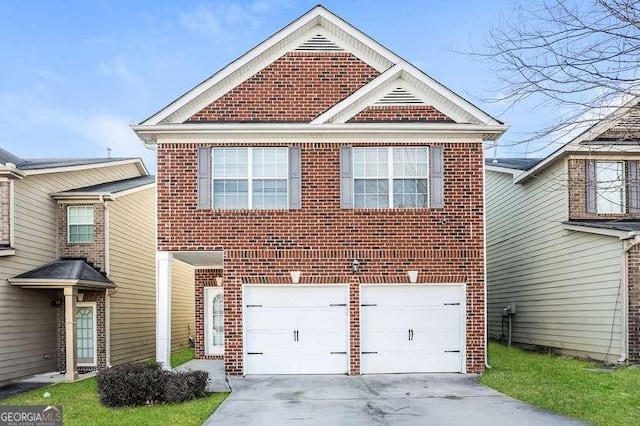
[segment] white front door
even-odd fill
[[[244,349],[244,374],[345,374],[348,370],[348,299],[348,287],[343,285],[270,285],[266,286],[248,285],[244,287],[244,298],[243,302],[245,334]]]
[[[464,372],[464,285],[437,285],[362,285],[361,293],[361,373]]]
[[[223,288],[219,287],[205,287],[204,292],[205,305],[204,309],[205,319],[205,353],[208,355],[220,355],[224,354],[224,313]]]

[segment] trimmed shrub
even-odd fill
[[[169,373],[166,378],[163,401],[169,403],[182,402],[203,397],[206,395],[206,386],[209,379],[208,372],[199,370],[176,373]]]
[[[160,364],[154,363],[134,363],[114,367],[100,371],[97,376],[98,390],[101,402],[106,406],[114,407],[135,406],[155,404],[166,402],[181,402],[205,396],[206,392],[206,385],[209,379],[206,371],[192,371],[176,373],[163,370]]]

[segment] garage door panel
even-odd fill
[[[461,371],[461,322],[464,286],[460,285],[436,286],[381,285],[379,286],[363,286],[361,290],[361,331],[362,373],[457,372]]]
[[[347,303],[348,297],[346,286],[302,286],[298,287],[278,286],[245,286],[245,374],[343,374],[347,371],[348,319]]]
[[[310,353],[295,353],[287,354],[273,354],[267,353],[260,355],[248,355],[245,361],[246,366],[249,370],[248,374],[345,374],[346,355],[329,355]],[[295,357],[296,362],[283,363],[283,356],[288,358]]]
[[[428,372],[438,373],[451,372],[457,372],[460,368],[460,363],[459,354],[455,353],[449,354],[440,354],[429,352],[394,352],[383,354],[363,354],[362,359],[363,369],[366,364],[367,370],[377,373],[408,373],[423,372],[425,364],[431,366]]]
[[[426,286],[418,285],[411,286],[403,285],[381,285],[379,286],[362,286],[363,291],[361,297],[361,304],[374,304],[381,307],[411,307],[423,305],[440,306],[445,303],[458,302],[460,299],[462,286],[437,285]],[[429,287],[429,293],[427,298],[424,297],[424,288]],[[393,291],[388,290],[393,287]]]

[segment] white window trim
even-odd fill
[[[387,174],[389,193],[389,205],[386,207],[376,207],[379,209],[396,209],[401,210],[430,208],[430,187],[431,183],[430,178],[430,162],[430,154],[429,147],[425,146],[411,146],[383,147],[373,147],[382,149],[386,148],[388,151],[387,157],[388,161]],[[409,179],[427,179],[427,184],[426,205],[423,207],[394,207],[394,198],[393,183],[394,179],[404,179],[404,177],[394,177],[393,172],[393,148],[403,149],[404,148],[426,148],[427,154],[426,165],[427,163],[427,172],[425,177],[414,177]],[[370,207],[355,207],[355,179],[372,180],[377,178],[368,178],[356,177],[354,172],[352,179],[352,193],[354,197],[354,209],[377,209]],[[352,155],[352,170],[355,170],[355,155]],[[369,147],[354,147],[354,149],[363,149]]]
[[[204,323],[205,339],[205,355],[224,355],[224,345],[214,345],[210,336],[213,328],[212,313],[212,304],[215,297],[219,295],[223,295],[223,305],[224,303],[223,287],[204,287],[204,311],[205,319]],[[223,310],[223,322],[224,320],[224,308]],[[223,335],[224,333],[224,327],[223,329]]]
[[[253,205],[253,153],[254,147],[240,147],[235,149],[248,149],[247,160],[247,178],[231,177],[220,177],[216,178],[214,175],[215,166],[214,155],[214,149],[227,149],[222,147],[217,148],[212,148],[211,153],[211,187],[211,202],[213,209],[224,210],[244,210],[246,209],[229,209],[217,207],[215,205],[215,191],[213,187],[216,180],[248,180],[248,205],[247,210],[254,210]],[[289,174],[290,172],[289,155],[287,147],[261,147],[257,149],[279,148],[287,150],[286,163],[287,176],[284,178],[287,182],[287,194],[286,207],[281,209],[258,209],[261,210],[289,210],[290,200],[289,182],[290,178]],[[274,180],[281,180],[281,178],[273,177],[262,177],[255,179]]]
[[[78,366],[91,366],[89,367],[97,366],[97,312],[97,302],[76,302],[76,308],[84,308],[89,307],[93,309],[93,331],[94,329],[93,338],[93,346],[94,350],[92,363],[77,363]],[[76,326],[76,337],[78,332],[77,327],[77,323]],[[76,358],[78,358],[77,353],[76,354]],[[77,312],[76,317],[77,319]]]
[[[596,173],[596,214],[622,215],[627,213],[627,188],[626,175],[627,171],[626,166],[626,162],[621,160],[613,160],[609,161],[595,161]],[[599,185],[598,174],[598,164],[621,164],[621,198],[620,211],[614,212],[603,212],[598,209],[599,204],[599,200],[605,198],[600,194],[601,189]],[[618,203],[611,200],[605,199],[607,202],[618,205]],[[602,190],[607,191],[604,188]]]
[[[82,205],[80,206],[67,206],[67,242],[70,244],[90,244],[95,242],[95,228],[94,231],[94,236],[92,241],[70,241],[71,230],[71,226],[76,225],[91,225],[95,227],[95,206],[90,206]],[[70,217],[70,212],[72,208],[77,208],[82,207],[91,208],[93,211],[93,221],[90,223],[75,223],[71,224]]]

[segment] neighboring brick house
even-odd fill
[[[487,161],[487,255],[488,317],[490,337],[508,339],[509,315],[503,315],[503,309],[515,302],[515,314],[511,316],[512,342],[524,346],[550,348],[561,353],[608,361],[640,361],[640,221],[640,106],[637,99],[633,99],[590,127],[584,125],[576,130],[565,145],[545,159],[500,159]]]
[[[169,364],[171,259],[179,259],[196,266],[196,346],[198,358],[224,358],[227,374],[361,374],[383,372],[482,372],[485,365],[483,142],[497,139],[508,127],[483,112],[319,5],[141,124],[131,126],[141,139],[157,151],[158,187],[158,359]]]
[[[143,163],[138,158],[58,159],[25,160],[0,149],[0,293],[0,385],[36,373],[65,372],[67,380],[75,380],[77,374],[121,363],[152,358],[155,352],[155,177],[149,175]],[[186,347],[189,341],[189,329],[194,323],[194,302],[192,298],[181,299],[179,295],[193,292],[193,267],[176,262],[173,286],[175,295],[174,349]]]

